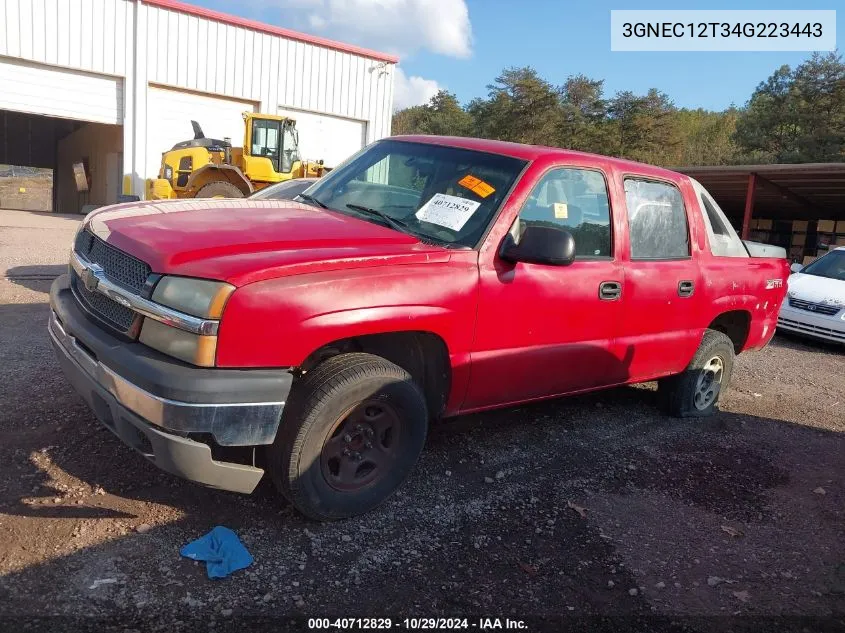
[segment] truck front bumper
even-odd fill
[[[86,316],[70,289],[67,274],[53,282],[50,293],[51,313],[48,330],[62,370],[75,389],[90,406],[98,420],[125,442],[163,470],[190,480],[216,488],[246,493],[252,492],[262,477],[263,470],[252,465],[218,461],[213,458],[211,444],[198,439],[212,438],[217,446],[256,446],[273,442],[293,377],[286,369],[254,370],[202,369],[172,359],[136,342],[123,341],[105,331]]]

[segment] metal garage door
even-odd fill
[[[244,126],[242,115],[243,111],[255,111],[255,104],[251,102],[194,93],[165,88],[150,86],[148,92],[147,139],[147,178],[155,178],[160,166],[162,153],[172,148],[174,144],[193,138],[191,120],[196,120],[207,137],[219,139],[230,137],[234,146],[241,146],[243,142]]]
[[[312,160],[323,159],[327,166],[334,167],[366,145],[367,122],[324,114],[290,109],[279,109],[279,114],[296,119],[300,143],[300,153],[303,159]]]
[[[0,109],[85,121],[113,124],[123,124],[123,81],[117,78],[74,71],[14,60],[0,58]]]

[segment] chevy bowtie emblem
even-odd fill
[[[102,268],[95,264],[82,270],[80,277],[86,289],[90,292],[96,292],[99,282],[98,273],[102,273]]]

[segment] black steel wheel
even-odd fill
[[[411,472],[423,448],[427,431],[428,414],[422,392],[406,371],[381,357],[362,353],[341,354],[325,361],[304,376],[295,386],[284,412],[275,443],[268,448],[268,470],[277,488],[305,515],[320,520],[344,519],[372,510],[391,496]]]
[[[356,491],[373,484],[388,473],[401,451],[402,437],[401,431],[402,423],[394,408],[385,402],[370,399],[363,402],[344,414],[336,423],[334,430],[324,444],[321,453],[321,466],[323,475],[331,487],[341,491]]]

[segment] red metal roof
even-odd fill
[[[697,179],[711,194],[730,217],[741,217],[745,203],[750,173],[756,174],[756,188],[753,217],[780,220],[807,219],[845,220],[845,163],[806,163],[794,164],[730,165],[722,166],[691,166],[676,168],[680,172]]]
[[[208,9],[176,0],[140,0],[149,5],[189,14],[286,38],[390,63],[398,63],[398,56],[388,54],[320,37],[310,35],[284,28]]]

